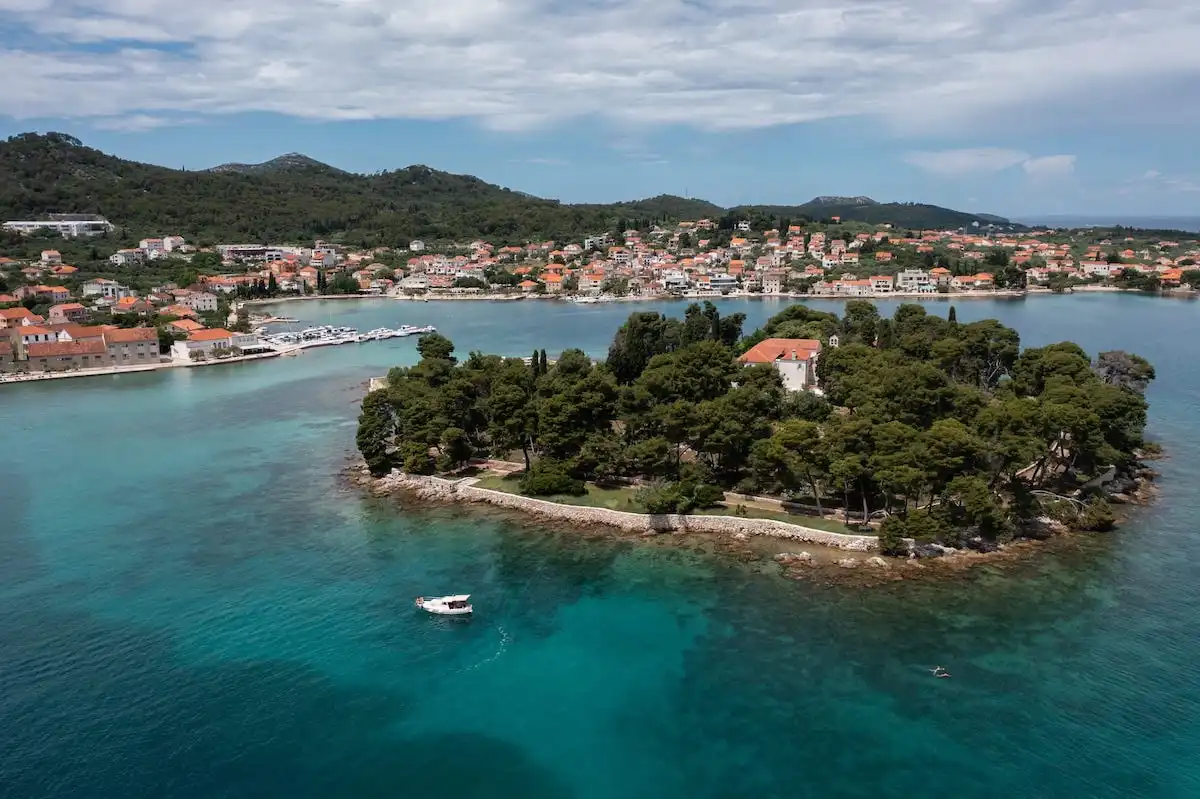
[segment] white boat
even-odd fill
[[[430,613],[438,615],[468,615],[473,613],[473,607],[468,601],[470,595],[453,595],[451,596],[424,598],[426,597],[417,597],[415,601],[416,606]]]

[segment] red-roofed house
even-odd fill
[[[65,303],[52,306],[49,310],[48,320],[51,324],[74,323],[80,323],[86,321],[89,317],[89,311],[82,305],[78,303]]]
[[[168,326],[169,330],[174,333],[189,335],[197,331],[205,329],[204,325],[190,318],[183,318],[171,322]]]
[[[103,340],[94,339],[31,344],[26,349],[29,371],[65,371],[73,369],[102,367],[108,365],[108,357]]]
[[[822,346],[820,341],[808,339],[791,339],[771,338],[760,342],[738,359],[744,364],[769,364],[775,367],[782,377],[785,388],[790,391],[813,390],[817,385],[816,367]]]
[[[45,322],[44,318],[23,307],[13,307],[15,308],[0,309],[0,329],[30,325],[36,325]]]
[[[114,329],[106,331],[104,335],[107,351],[114,366],[125,366],[149,363],[156,363],[160,362],[157,330],[153,328],[141,327],[137,328]]]

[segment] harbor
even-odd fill
[[[318,347],[371,342],[436,332],[436,328],[430,325],[424,326],[403,325],[398,328],[378,327],[364,333],[352,327],[328,325],[319,325],[296,331],[287,331],[276,333],[264,333],[260,335],[261,342],[265,345],[283,352],[289,352]]]

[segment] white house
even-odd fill
[[[712,289],[720,291],[731,291],[738,288],[738,279],[732,275],[721,273],[709,275],[709,284]]]
[[[162,239],[163,249],[168,252],[173,252],[180,249],[185,246],[186,242],[184,237],[176,235],[167,236]]]
[[[412,240],[409,245],[409,250],[413,252],[417,252],[424,251],[426,247],[425,243],[421,240]]]
[[[99,278],[83,282],[82,289],[83,297],[103,297],[108,299],[115,300],[128,296],[134,296],[131,290],[115,281],[108,279]]]
[[[816,368],[822,346],[820,341],[805,339],[788,339],[773,338],[764,340],[742,355],[739,359],[744,365],[759,364],[770,364],[780,373],[785,387],[789,391],[816,390],[818,382]]]
[[[120,249],[109,258],[110,262],[115,265],[120,266],[135,264],[143,262],[145,258],[145,251],[138,249]]]
[[[214,312],[218,310],[218,298],[212,293],[200,291],[193,291],[179,298],[180,304],[184,305],[199,313]]]
[[[906,269],[897,274],[895,282],[896,290],[902,292],[918,292],[935,288],[934,279],[927,271],[916,269]]]
[[[177,341],[173,344],[171,352],[172,358],[176,360],[191,360],[195,352],[209,357],[219,350],[231,350],[235,348],[243,351],[264,349],[262,342],[253,334],[238,333],[218,328],[198,330],[190,334],[186,340]]]
[[[165,251],[165,247],[164,240],[160,238],[148,238],[140,240],[138,247],[142,250],[149,256],[153,257],[153,252]]]
[[[83,214],[49,214],[42,219],[6,221],[2,228],[27,235],[42,229],[53,230],[65,238],[100,235],[110,231],[115,227],[103,217]]]

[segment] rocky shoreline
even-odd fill
[[[833,533],[764,519],[714,516],[654,516],[590,507],[568,505],[475,487],[473,478],[452,479],[404,474],[398,470],[379,478],[371,476],[360,459],[356,459],[342,471],[347,483],[380,497],[400,495],[427,505],[454,506],[485,505],[529,519],[548,521],[583,533],[586,538],[636,538],[650,543],[687,547],[686,541],[703,542],[696,550],[730,557],[744,563],[774,561],[785,579],[870,586],[910,579],[943,578],[965,575],[980,567],[996,568],[1026,561],[1030,554],[1043,551],[1051,540],[1062,542],[1056,549],[1076,549],[1097,536],[1073,533],[1069,527],[1045,517],[1011,543],[974,546],[969,539],[965,548],[910,542],[909,557],[880,556],[876,537]],[[1154,470],[1144,466],[1104,486],[1104,493],[1115,505],[1148,505],[1157,494]],[[796,545],[810,545],[809,549],[798,549]]]
[[[640,514],[595,507],[570,505],[476,487],[472,478],[452,479],[406,474],[396,470],[382,477],[374,478],[360,470],[359,475],[364,478],[374,492],[382,494],[404,491],[424,501],[444,503],[484,503],[521,511],[533,516],[553,519],[577,526],[603,525],[642,535],[656,535],[664,533],[705,533],[743,537],[761,536],[808,543],[830,548],[855,552],[870,552],[878,550],[877,536],[836,533],[768,519],[735,517],[731,516],[661,515]]]

